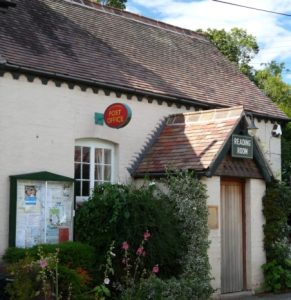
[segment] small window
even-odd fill
[[[97,184],[108,182],[109,183],[113,182],[113,168],[114,148],[113,144],[101,142],[96,142],[89,140],[81,140],[76,143],[75,150],[75,171],[76,189],[76,193],[77,201],[87,200],[93,188]]]

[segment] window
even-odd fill
[[[114,172],[113,173],[114,148],[113,144],[108,143],[104,142],[99,142],[92,140],[80,140],[76,142],[75,151],[75,169],[76,191],[76,196],[78,201],[85,200],[89,197],[91,191],[97,183],[98,184],[108,182],[113,182]]]

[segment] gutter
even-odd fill
[[[32,68],[15,65],[10,63],[0,54],[0,69],[28,74],[33,76],[42,77],[69,82],[76,84],[82,84],[110,90],[122,93],[127,93],[150,98],[162,101],[176,103],[174,104],[189,106],[194,106],[206,109],[223,108],[228,108],[229,106],[222,105],[216,104],[206,104],[203,102],[197,100],[183,99],[176,97],[153,93],[154,92],[145,91],[125,86],[121,86],[113,84],[103,82],[99,82],[94,80],[85,79],[68,74],[65,74],[34,69]],[[253,116],[259,119],[263,119],[267,118],[272,121],[278,121],[285,123],[291,122],[291,118],[277,118],[273,116],[267,115],[261,115],[255,112],[244,110],[253,114]]]

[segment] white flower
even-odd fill
[[[110,255],[114,257],[117,255],[113,252],[111,251],[110,251]]]
[[[104,284],[107,285],[110,283],[110,279],[109,278],[105,278],[104,280]]]
[[[156,183],[153,181],[149,183],[149,186],[154,186]]]

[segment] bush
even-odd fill
[[[36,299],[45,293],[56,293],[53,289],[57,282],[58,289],[64,300],[71,296],[71,299],[90,299],[82,295],[91,289],[91,276],[95,259],[94,249],[90,246],[79,243],[67,242],[66,243],[53,245],[45,244],[26,249],[20,248],[8,248],[5,253],[4,260],[7,264],[7,270],[13,279],[12,283],[8,284],[7,290],[11,299],[23,300],[30,299]],[[45,267],[41,266],[41,261],[45,262]]]
[[[180,276],[163,279],[153,276],[142,280],[138,283],[124,291],[121,298],[125,300],[134,299],[140,300],[144,299],[164,300],[193,300],[201,300],[208,299],[214,291],[210,284],[211,278],[207,251],[209,246],[208,235],[208,216],[206,187],[192,172],[176,172],[168,174],[168,178],[164,182],[165,186],[168,190],[165,196],[167,200],[174,208],[174,215],[179,220],[178,224],[180,233],[186,240],[186,250],[185,255],[181,258],[182,270]]]
[[[52,253],[59,249],[59,257],[60,263],[72,269],[82,268],[93,271],[92,269],[95,264],[95,249],[88,245],[78,242],[66,242],[59,244],[44,244],[35,246],[31,248],[21,248],[11,247],[6,250],[3,256],[3,260],[7,263],[14,263],[28,256],[34,259],[38,258],[38,249],[40,245],[44,254]]]
[[[179,278],[181,279],[172,278],[167,280],[163,280],[153,275],[146,279],[141,280],[140,284],[136,285],[134,288],[126,290],[120,299],[125,300],[142,300],[146,299],[151,300],[204,300],[209,299],[210,293],[209,292],[205,293],[208,287],[204,286],[197,286],[191,279]],[[201,294],[201,287],[205,291]],[[207,285],[207,283],[204,284]]]
[[[98,264],[104,266],[106,253],[113,241],[115,241],[117,257],[121,255],[121,246],[124,241],[128,242],[130,246],[129,252],[139,247],[143,234],[147,229],[151,235],[151,240],[146,246],[146,253],[144,265],[150,268],[156,264],[159,264],[162,277],[166,278],[181,273],[181,268],[180,261],[184,254],[185,244],[185,238],[181,235],[179,223],[174,214],[174,206],[164,198],[157,195],[155,186],[147,186],[137,189],[132,186],[118,185],[110,185],[106,184],[97,186],[94,191],[88,202],[84,203],[77,213],[75,219],[76,225],[75,229],[77,240],[88,244],[95,247],[97,255]],[[116,279],[120,277],[122,272],[122,264],[113,261]],[[99,280],[103,280],[100,276]]]
[[[290,222],[291,210],[291,189],[283,183],[275,182],[267,187],[266,193],[263,199],[263,212],[267,223],[264,226],[264,246],[266,251],[267,263],[262,266],[264,272],[265,280],[262,288],[267,291],[277,292],[291,287],[291,260],[290,237],[290,225],[288,221]]]
[[[265,275],[263,288],[267,292],[278,292],[287,288],[291,288],[291,261],[290,259],[286,259],[284,265],[284,267],[275,260],[274,260],[263,265],[263,270]]]
[[[207,197],[206,186],[197,178],[193,172],[182,172],[169,173],[166,182],[169,191],[168,196],[169,202],[175,206],[175,214],[180,222],[180,231],[186,238],[188,243],[186,253],[183,257],[182,262],[183,271],[178,282],[174,278],[171,284],[179,284],[182,288],[181,293],[181,299],[208,299],[214,291],[210,283],[211,279],[210,272],[210,267],[208,255],[209,242],[208,237],[209,232],[208,223],[208,218]],[[186,298],[186,293],[190,297]]]

